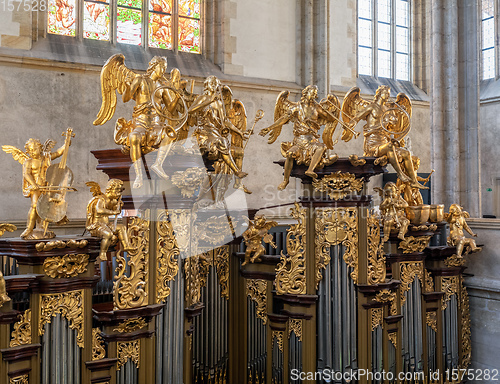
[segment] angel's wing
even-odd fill
[[[397,123],[392,126],[392,130],[396,133],[405,131],[410,125],[410,120],[412,113],[412,106],[411,101],[405,93],[399,93],[396,98],[396,102],[389,102],[385,104],[390,108],[394,108],[396,111],[403,110],[399,113],[396,113]],[[407,112],[407,117],[406,115],[403,111]]]
[[[226,85],[225,85],[221,87],[222,99],[222,101],[224,104],[225,109],[227,114],[229,114],[229,112],[232,106],[232,92],[230,88]]]
[[[279,94],[275,105],[274,116],[274,124],[269,127],[262,129],[259,133],[259,135],[264,136],[271,132],[268,140],[268,144],[274,143],[279,136],[282,130],[282,126],[289,122],[291,118],[291,113],[293,109],[297,104],[292,102],[288,99],[289,91],[285,90]]]
[[[13,146],[8,145],[4,145],[3,144],[2,149],[4,152],[12,154],[13,158],[21,164],[25,164],[24,163],[29,157],[26,153],[19,149]]]
[[[237,128],[243,133],[247,130],[247,117],[245,108],[241,101],[235,99],[232,103],[232,106],[230,110],[228,110],[228,117],[232,124]],[[231,138],[231,144],[238,147],[243,147],[243,137],[237,134],[232,133]]]
[[[267,231],[274,227],[278,225],[279,224],[275,221],[267,221],[264,226],[264,227]]]
[[[90,186],[90,191],[93,195],[93,197],[95,197],[103,194],[102,193],[100,186],[97,182],[91,181],[85,183],[89,188]]]
[[[96,119],[93,123],[95,125],[101,125],[109,121],[114,114],[116,107],[117,100],[116,91],[120,94],[123,94],[129,85],[133,78],[139,75],[125,66],[123,54],[116,54],[109,58],[102,68],[100,77],[101,83],[102,104]]]
[[[363,99],[360,95],[360,90],[358,87],[354,87],[345,95],[342,105],[342,120],[348,124],[356,115],[360,111],[366,107],[370,102]],[[342,140],[349,141],[353,136],[353,134],[345,129],[342,135]]]
[[[56,143],[56,141],[49,139],[47,139],[43,145],[42,149],[43,153],[50,153],[51,151],[54,147]]]
[[[334,117],[333,118],[327,119],[320,119],[317,124],[321,125],[326,124],[322,136],[324,144],[326,145],[328,149],[333,149],[334,144],[333,141],[333,135],[340,119],[340,103],[337,97],[333,94],[329,94],[325,100],[319,105],[330,114]]]

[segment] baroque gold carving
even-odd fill
[[[283,331],[272,330],[272,341],[273,343],[275,338],[276,339],[278,346],[279,350],[283,353]]]
[[[313,179],[313,186],[316,191],[321,192],[326,192],[330,198],[337,200],[345,197],[354,191],[359,192],[363,187],[364,183],[363,178],[357,179],[354,174],[338,171],[322,178]]]
[[[143,328],[147,326],[146,322],[143,318],[140,317],[136,318],[128,319],[121,323],[115,328],[112,330],[114,331],[122,333],[129,333]]]
[[[424,269],[425,283],[425,291],[426,293],[433,292],[434,290],[434,282],[432,276],[432,274],[426,269]]]
[[[374,331],[377,327],[382,326],[383,326],[383,308],[372,308],[371,311],[371,330]]]
[[[405,293],[410,290],[410,286],[416,277],[419,278],[421,285],[423,285],[424,279],[424,272],[423,261],[411,261],[409,262],[400,262],[400,274],[401,286],[400,284],[401,292],[401,306],[403,306],[406,300]]]
[[[134,217],[130,222],[127,229],[128,235],[132,249],[128,253],[128,265],[130,268],[130,274],[126,277],[126,262],[121,250],[117,253],[116,260],[118,265],[116,269],[117,275],[115,276],[114,289],[114,309],[123,309],[134,308],[148,304],[147,295],[148,262],[149,242],[149,220],[144,218]]]
[[[452,276],[450,277],[442,277],[441,282],[442,293],[443,291],[444,293],[444,297],[442,303],[442,309],[443,311],[447,308],[448,302],[451,298],[454,295],[458,295],[459,285],[459,276]]]
[[[316,289],[318,289],[319,283],[322,279],[322,269],[326,269],[330,261],[330,246],[341,244],[345,247],[345,252],[343,258],[347,265],[353,269],[350,274],[355,284],[358,280],[358,231],[357,210],[354,208],[338,208],[336,209],[317,209],[315,220],[315,260],[316,264],[315,269],[315,275]]]
[[[390,310],[390,315],[397,315],[397,304],[396,300],[397,296],[396,293],[390,291],[390,290],[385,289],[381,291],[376,295],[374,300],[378,302],[387,302],[391,303]]]
[[[453,255],[447,258],[446,258],[444,262],[447,267],[460,267],[464,265],[465,265],[466,260],[464,257],[460,256],[460,257],[455,254],[453,254]]]
[[[348,157],[348,158],[351,164],[352,165],[356,167],[357,166],[365,165],[366,164],[366,160],[364,159],[359,159],[359,157],[357,155],[353,154]]]
[[[35,247],[38,252],[49,251],[53,249],[60,249],[68,247],[74,249],[83,248],[88,245],[88,240],[80,240],[80,241],[72,239],[66,242],[61,240],[57,240],[46,242],[40,242],[35,245]]]
[[[29,384],[29,378],[28,374],[24,374],[26,375],[18,376],[14,377],[9,379],[9,384]]]
[[[437,230],[437,226],[436,224],[433,224],[429,225],[425,225],[415,226],[411,226],[410,229],[412,231],[435,231]]]
[[[214,250],[214,262],[220,286],[221,292],[221,297],[222,297],[228,300],[229,298],[229,246],[223,246]]]
[[[388,334],[388,337],[390,341],[397,350],[397,332],[393,332]]]
[[[436,332],[437,332],[437,313],[434,311],[430,312],[426,312],[426,323],[430,328]]]
[[[57,315],[59,313],[67,319],[69,324],[69,328],[77,331],[77,345],[83,349],[84,343],[84,319],[83,315],[84,303],[83,289],[73,291],[55,294],[41,294],[39,306],[40,307],[39,324],[39,336],[44,336],[44,325],[51,322],[52,317]]]
[[[408,236],[410,237],[405,237],[405,239],[399,243],[398,248],[403,250],[404,254],[410,253],[421,252],[427,247],[430,240],[431,236],[420,236],[416,237],[412,236]]]
[[[104,341],[100,335],[101,331],[99,328],[93,328],[92,331],[92,361],[101,359],[105,358],[105,354]]]
[[[367,280],[368,284],[372,285],[385,282],[386,278],[386,269],[385,258],[383,250],[383,243],[380,236],[380,226],[378,217],[374,214],[369,214],[367,218],[367,224],[368,232],[367,241],[368,261]]]
[[[181,190],[181,195],[184,197],[189,198],[193,197],[195,192],[200,186],[206,174],[205,169],[198,167],[192,167],[194,168],[189,168],[184,171],[178,171],[173,174],[171,178],[173,184]]]
[[[201,260],[206,260],[204,255],[200,256],[192,256],[186,259],[184,263],[185,285],[185,298],[187,307],[191,306],[200,302],[201,294],[202,280],[200,277],[200,266]],[[208,272],[208,265],[207,270]]]
[[[89,260],[89,254],[67,254],[63,256],[49,257],[44,260],[43,267],[44,271],[46,275],[52,278],[65,278],[74,277],[87,271],[87,268]]]
[[[289,319],[288,330],[288,338],[290,338],[292,331],[296,336],[299,341],[302,341],[302,330],[303,320],[301,319],[295,319],[291,318]]]
[[[471,327],[469,300],[465,285],[463,284],[464,280],[462,275],[460,278],[460,300],[459,304],[460,308],[461,324],[461,338],[460,343],[461,347],[460,368],[464,369],[468,368],[471,363],[471,332],[470,325]]]
[[[248,279],[246,287],[246,294],[251,300],[255,302],[256,306],[256,316],[262,320],[265,325],[267,322],[267,281],[258,279]]]
[[[21,317],[19,321],[14,324],[14,329],[12,333],[12,338],[9,345],[10,348],[18,346],[23,345],[31,344],[32,340],[31,331],[32,327],[31,326],[31,310],[27,309]]]
[[[135,340],[130,342],[117,342],[118,358],[117,370],[120,370],[122,366],[126,364],[129,359],[133,361],[138,369],[140,365],[140,340]]]
[[[209,243],[209,244],[216,245],[223,244],[228,236],[231,235],[230,226],[229,228],[231,218],[225,215],[220,216],[213,216],[208,219],[202,223],[198,223],[198,232],[200,239]]]
[[[296,219],[299,223],[291,225],[287,232],[287,239],[286,237],[288,255],[285,255],[282,250],[280,262],[276,268],[276,272],[275,285],[277,294],[306,294],[306,258],[305,254],[306,236],[306,225],[305,223],[306,209],[301,207],[296,203],[291,212],[292,217]]]
[[[180,254],[173,228],[168,216],[168,211],[164,210],[158,214],[156,226],[157,236],[157,275],[156,277],[157,303],[161,303],[169,296],[170,292],[169,282],[174,280],[178,272],[179,268],[178,259]]]

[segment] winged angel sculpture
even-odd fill
[[[166,138],[175,139],[177,135],[177,131],[184,126],[187,120],[187,106],[181,93],[174,85],[174,80],[166,78],[167,58],[155,56],[150,62],[145,74],[136,73],[125,66],[123,54],[116,54],[107,61],[101,71],[101,82],[102,104],[93,125],[102,125],[111,119],[115,112],[117,101],[116,91],[122,95],[123,103],[134,99],[135,103],[131,121],[120,117],[116,122],[114,136],[115,143],[122,146],[122,151],[130,153],[130,157],[134,165],[136,177],[132,187],[139,188],[143,185],[142,165],[140,161],[142,155],[159,147]],[[158,154],[157,160],[151,168],[162,177],[166,177],[162,168],[163,155],[165,150]]]
[[[305,174],[313,178],[317,178],[315,170],[334,163],[339,158],[336,154],[331,156],[326,153],[328,149],[332,150],[335,143],[333,136],[336,127],[339,122],[340,104],[336,95],[330,94],[320,102],[316,102],[318,89],[313,85],[308,85],[302,92],[300,102],[293,102],[288,99],[289,91],[284,91],[280,93],[275,104],[274,123],[270,126],[261,130],[259,134],[263,136],[270,134],[268,144],[274,143],[280,135],[283,125],[292,122],[294,138],[292,142],[282,142],[281,147],[281,153],[285,158],[284,179],[277,189],[283,190],[288,184],[294,160],[299,164],[304,164],[309,167]],[[325,127],[321,143],[319,132],[323,124]]]
[[[409,133],[412,108],[410,99],[403,93],[398,94],[395,102],[389,101],[390,87],[382,85],[378,88],[372,101],[363,100],[360,95],[360,89],[356,87],[351,89],[345,97],[342,106],[343,120],[352,129],[361,120],[367,121],[363,128],[364,142],[364,156],[373,156],[390,163],[395,170],[400,180],[404,183],[408,182],[412,187],[422,189],[429,188],[419,183],[411,152],[404,147],[404,138]],[[346,129],[342,138],[347,141],[351,138],[352,133]]]

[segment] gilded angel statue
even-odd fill
[[[261,130],[259,135],[264,136],[269,134],[268,144],[275,143],[281,132],[284,124],[293,123],[293,132],[294,138],[292,142],[282,142],[281,147],[281,153],[285,158],[284,179],[277,189],[283,190],[288,184],[294,161],[298,164],[304,164],[309,167],[305,174],[313,178],[317,178],[316,170],[337,161],[338,155],[327,155],[327,149],[332,150],[334,145],[333,135],[339,119],[340,111],[340,104],[336,95],[330,94],[318,104],[317,100],[317,86],[311,84],[302,90],[300,102],[293,102],[288,99],[289,91],[282,91],[276,100],[274,115],[274,123],[270,126]],[[325,127],[321,143],[319,132],[323,124]]]
[[[456,248],[457,257],[461,259],[465,246],[467,253],[472,252],[472,253],[480,251],[482,248],[477,246],[474,239],[465,237],[464,230],[474,237],[478,237],[477,236],[468,225],[466,219],[470,217],[468,212],[463,210],[461,206],[457,204],[452,204],[449,209],[449,213],[445,214],[445,220],[450,224],[450,234],[448,238],[448,245],[455,246]]]
[[[142,155],[158,148],[165,137],[175,138],[177,134],[176,130],[184,125],[187,118],[187,109],[181,93],[170,85],[171,81],[165,77],[167,66],[167,58],[156,56],[150,61],[146,74],[139,74],[126,67],[123,54],[115,54],[105,63],[101,71],[101,85],[102,103],[96,119],[92,124],[101,126],[112,118],[116,110],[117,98],[116,92],[122,95],[123,103],[134,99],[135,103],[131,121],[121,117],[116,121],[114,136],[115,143],[122,146],[122,151],[130,153],[130,157],[134,165],[136,177],[132,188],[140,188],[143,183],[142,167],[140,161]],[[152,168],[155,172],[164,178],[164,173],[162,169],[162,159],[158,158]],[[178,116],[177,103],[183,104],[184,109],[181,117]],[[172,127],[173,122],[178,123]]]
[[[364,156],[372,156],[386,159],[392,166],[402,182],[410,182],[411,187],[423,189],[429,188],[419,183],[411,152],[404,147],[404,137],[409,133],[412,108],[410,99],[403,93],[398,94],[395,102],[389,100],[390,90],[388,86],[382,85],[378,88],[372,101],[361,99],[359,87],[352,88],[346,95],[342,105],[343,121],[353,129],[360,120],[367,121],[363,128],[364,142]],[[347,141],[352,138],[350,131],[344,131],[343,139]]]
[[[272,241],[273,237],[268,232],[271,228],[279,224],[275,221],[267,221],[266,217],[262,215],[257,215],[253,221],[248,218],[249,226],[242,236],[245,242],[246,247],[245,258],[242,267],[249,263],[257,262],[261,260],[261,256],[265,254],[265,249],[261,242],[269,243],[274,248],[276,248],[276,244]]]
[[[385,184],[383,189],[376,187],[374,188],[383,199],[380,205],[381,216],[383,224],[384,235],[382,241],[384,242],[388,241],[391,233],[394,230],[398,231],[398,238],[404,241],[410,221],[406,216],[405,209],[408,205],[406,201],[401,197],[399,188],[392,181]]]

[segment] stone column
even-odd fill
[[[433,0],[431,12],[432,23],[431,36],[431,140],[432,166],[436,171],[437,177],[433,178],[433,202],[445,204],[447,209],[451,203],[460,203],[474,217],[481,216],[481,206],[479,190],[480,180],[478,135],[479,129],[479,79],[478,64],[479,58],[478,45],[478,0]]]

